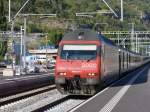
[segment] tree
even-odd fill
[[[4,5],[4,0],[0,0],[0,31],[5,31],[7,27],[7,21],[5,16],[5,12],[4,8],[5,10]],[[7,41],[0,41],[0,60],[2,60],[5,55],[5,54],[7,50]],[[0,38],[1,38],[1,37],[0,36]]]

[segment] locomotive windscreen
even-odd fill
[[[70,60],[68,59],[73,60],[92,60],[96,59],[97,53],[97,45],[64,45],[61,51],[60,57],[62,58],[60,59]]]

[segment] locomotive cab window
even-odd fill
[[[61,59],[70,60],[95,60],[97,55],[97,45],[70,45],[66,44],[68,45],[64,45],[62,48],[60,55]]]

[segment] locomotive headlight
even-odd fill
[[[91,76],[91,73],[89,73],[88,76]]]
[[[93,73],[90,75],[94,76],[97,74]]]
[[[66,72],[60,72],[59,75],[64,76],[66,75]]]
[[[88,76],[96,76],[96,73],[88,73]]]

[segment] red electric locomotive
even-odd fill
[[[80,29],[81,30],[76,30],[68,33],[63,37],[59,45],[58,55],[56,60],[55,73],[55,82],[58,90],[62,93],[77,95],[92,95],[96,93],[100,88],[121,77],[121,74],[133,69],[134,69],[144,63],[145,57],[142,56],[138,54],[128,51],[117,46],[109,40],[103,36],[90,30]]]

